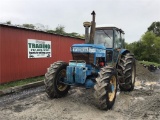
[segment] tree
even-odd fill
[[[147,32],[142,36],[142,40],[141,42],[142,46],[140,47],[144,50],[142,51],[141,52],[141,58],[139,59],[144,60],[145,60],[147,61],[160,63],[160,37],[156,36],[153,32]]]
[[[80,33],[73,32],[71,33],[70,33],[65,34],[73,37],[84,38],[83,35],[78,34]]]
[[[55,31],[53,30],[48,30],[45,32],[51,33],[55,33]]]
[[[65,34],[65,27],[61,25],[58,25],[55,29],[55,33],[60,34]]]
[[[136,58],[136,59],[141,60],[143,60],[153,62],[160,63],[160,22],[154,22],[148,27],[148,31],[143,35],[142,36],[140,41],[139,39],[139,41],[128,44],[126,42],[126,48],[130,50],[132,52],[133,52]]]
[[[7,24],[11,25],[11,21],[6,21],[6,25]]]
[[[157,58],[157,62],[160,63],[160,37],[156,37],[154,41],[154,46],[156,53]]]
[[[75,37],[80,36],[78,33],[74,32],[70,33],[69,34],[69,35]]]
[[[143,60],[142,52],[144,51],[144,46],[141,40],[140,40],[136,42],[134,42],[129,44],[125,43],[126,49],[130,50],[133,54],[134,53],[136,59],[141,60]]]
[[[35,29],[44,31],[48,31],[48,26],[46,25],[44,25],[40,23],[37,23],[33,26],[35,26]]]
[[[144,46],[143,45],[144,49],[142,53],[142,57],[144,60],[151,61],[155,61],[155,56],[156,58],[155,54],[154,45],[154,41],[155,37],[156,37],[154,33],[150,32],[146,32],[142,37],[142,43]]]
[[[32,24],[24,24],[21,26],[28,28],[34,29],[36,27]]]
[[[85,34],[83,34],[79,36],[81,37],[79,38],[85,39]]]
[[[160,36],[160,22],[153,22],[148,28],[148,32],[154,32],[152,33],[156,34],[156,36]]]

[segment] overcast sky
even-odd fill
[[[84,30],[83,23],[85,21],[91,21],[91,13],[94,9],[96,13],[96,25],[107,24],[114,24],[125,31],[126,42],[130,43],[139,40],[144,33],[152,22],[156,21],[160,21],[160,0],[0,0],[0,22],[10,21],[14,24],[22,24],[26,23],[35,24],[40,23],[44,25],[48,25],[49,27],[53,29],[60,25],[65,26],[65,32],[76,32],[80,34],[84,34]]]

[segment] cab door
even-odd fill
[[[118,59],[120,49],[122,49],[122,44],[121,40],[120,31],[116,30],[114,30],[114,37],[115,35],[114,40],[113,46],[114,44],[113,48],[114,46],[113,55],[113,60],[114,64],[116,64]]]

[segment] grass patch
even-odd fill
[[[7,83],[3,84],[0,85],[0,90],[6,89],[10,87],[18,86],[23,85],[34,82],[43,80],[44,78],[44,76],[39,76],[37,77],[29,78],[20,80]]]
[[[148,66],[149,65],[153,65],[157,67],[160,66],[160,64],[153,62],[143,61],[139,61],[139,62]]]

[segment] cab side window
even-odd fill
[[[124,44],[125,38],[124,37],[124,33],[121,33],[122,44],[122,48],[125,48],[125,42]]]
[[[121,40],[120,33],[119,31],[115,30],[115,35],[114,48],[122,48]]]

